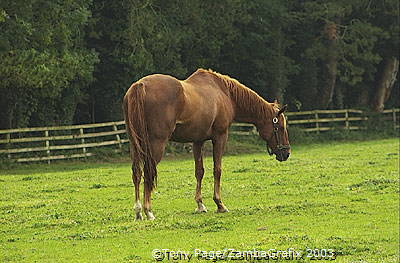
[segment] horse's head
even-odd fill
[[[284,113],[287,108],[286,104],[285,106],[280,109],[274,107],[274,114],[261,121],[257,128],[261,137],[267,142],[267,150],[270,155],[275,154],[278,161],[286,161],[289,157],[291,150],[288,138],[288,135]]]

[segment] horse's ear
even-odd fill
[[[284,113],[287,109],[288,105],[287,104],[283,106],[279,111],[277,115],[279,116],[280,114]]]

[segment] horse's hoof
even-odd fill
[[[218,208],[216,212],[219,213],[225,213],[230,211],[225,207],[220,207],[222,208]]]
[[[142,214],[141,213],[137,213],[135,217],[135,221],[142,221],[143,219]]]
[[[197,208],[195,209],[195,213],[200,213],[198,214],[202,213],[206,213],[207,211],[207,209],[203,208],[205,209],[201,209]]]
[[[155,217],[152,212],[148,212],[147,215],[147,220],[150,220],[151,221],[155,219]]]
[[[206,213],[207,211],[206,207],[202,204],[200,206],[196,208],[195,213]]]

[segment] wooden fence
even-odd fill
[[[126,134],[124,121],[53,127],[42,127],[2,130],[0,130],[0,156],[0,160],[6,158],[18,162],[48,161],[63,159],[88,157],[94,155],[98,148],[110,148],[116,151],[120,151],[123,144],[128,142]],[[364,128],[363,123],[368,120],[368,116],[360,110],[347,109],[345,110],[321,110],[297,112],[289,112],[286,114],[289,127],[298,127],[306,132],[321,132],[333,129],[339,129],[356,130]],[[231,128],[230,134],[247,135],[256,133],[256,128],[252,125],[241,123],[234,123]],[[399,129],[399,109],[390,109],[383,112],[379,118],[390,122],[394,129]]]
[[[51,127],[42,127],[2,130],[0,130],[0,136],[5,137],[0,139],[0,154],[5,154],[9,158],[18,162],[41,161],[46,161],[72,158],[76,158],[93,156],[94,152],[89,152],[89,148],[110,146],[114,146],[116,150],[120,149],[124,143],[128,142],[125,133],[125,124],[123,120],[116,122],[111,122],[91,124]]]
[[[317,133],[334,129],[358,130],[366,128],[365,123],[369,118],[366,113],[360,110],[350,109],[346,109],[342,110],[319,110],[296,112],[287,112],[285,115],[288,121],[287,124],[291,127],[296,127],[305,132],[315,132]],[[399,109],[388,109],[379,114],[380,119],[386,121],[391,124],[394,130],[399,129]],[[230,134],[244,134],[242,135],[256,133],[256,129],[253,125],[242,123],[233,123],[233,130]]]
[[[321,110],[297,112],[291,112],[287,113],[289,126],[296,126],[301,128],[307,132],[318,132],[341,128],[349,130],[357,130],[365,128],[365,122],[369,118],[366,113],[360,110],[350,109],[343,110]],[[389,109],[383,111],[380,115],[381,120],[391,121],[394,129],[398,129],[399,109]]]

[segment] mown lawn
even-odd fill
[[[194,214],[195,204],[193,197],[195,187],[194,166],[192,159],[165,159],[159,166],[158,188],[153,195],[153,209],[156,217],[155,221],[134,222],[132,188],[129,163],[68,163],[22,166],[16,169],[0,171],[1,204],[0,209],[0,228],[1,262],[153,262],[152,249],[180,250],[192,252],[196,249],[212,251],[226,249],[267,251],[271,249],[284,250],[292,248],[299,252],[308,249],[333,249],[336,254],[336,262],[398,262],[399,256],[399,143],[398,138],[372,141],[322,144],[295,147],[291,156],[287,162],[280,163],[269,157],[265,153],[227,156],[223,160],[222,197],[230,212],[223,214],[214,213],[216,208],[212,200],[212,159],[208,157],[205,161],[206,173],[203,185],[203,198],[209,212],[205,214]]]

